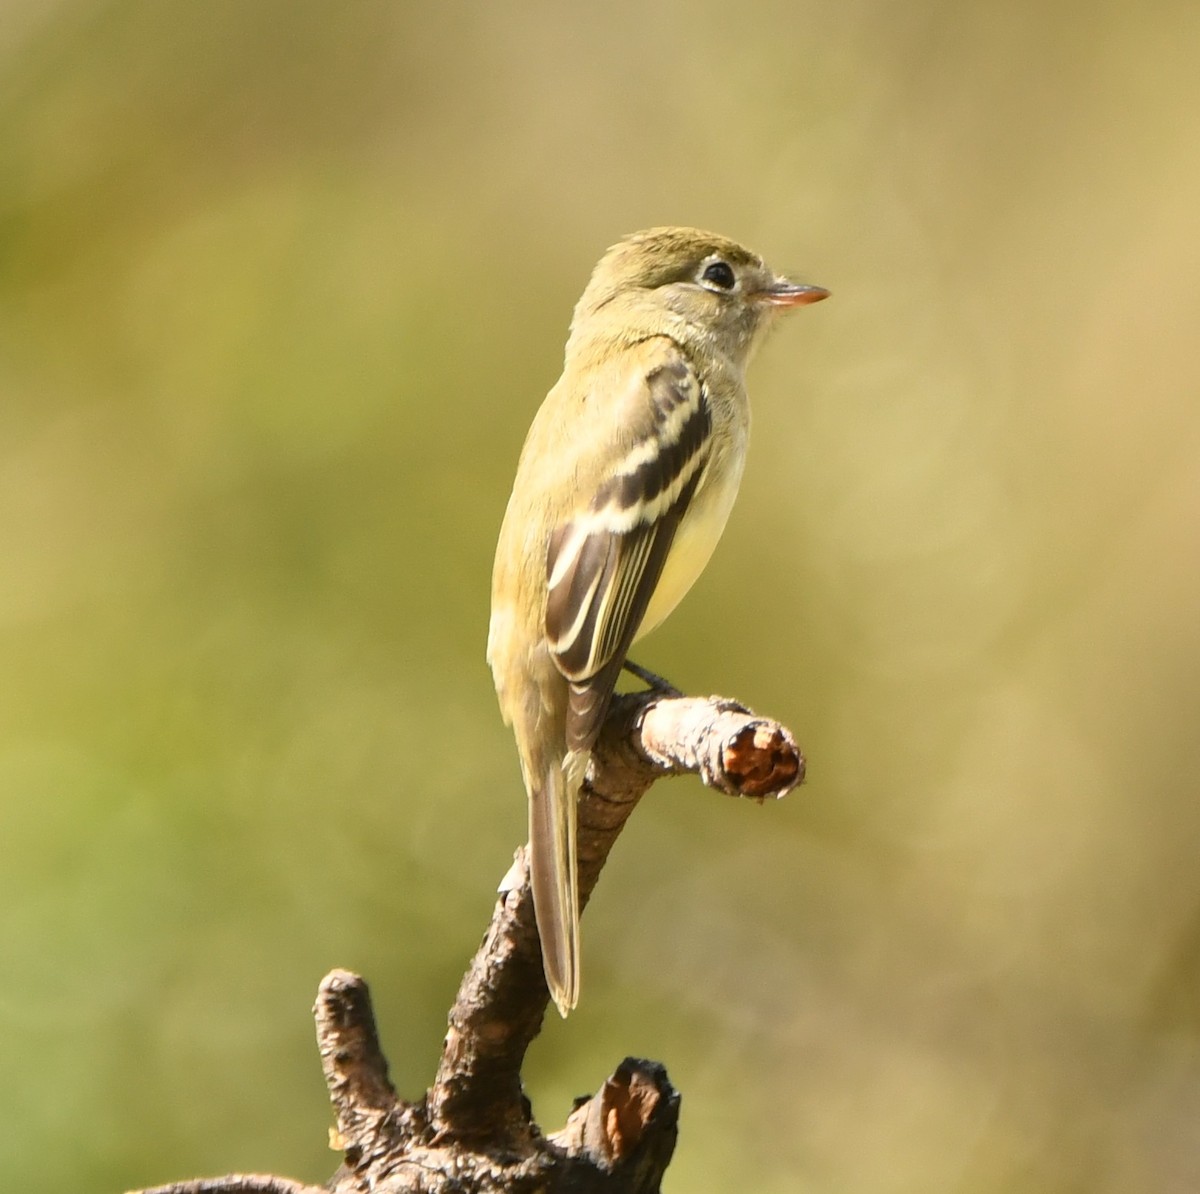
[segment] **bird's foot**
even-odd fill
[[[630,660],[626,659],[623,664],[624,669],[646,684],[651,691],[667,696],[678,697],[683,695],[682,691],[661,676],[644,668]]]

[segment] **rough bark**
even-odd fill
[[[526,1050],[540,1030],[550,998],[543,977],[525,850],[522,846],[502,884],[490,925],[457,993],[435,1081],[422,1098],[409,1102],[397,1097],[379,1041],[366,982],[350,972],[334,971],[322,981],[314,1011],[319,1049],[336,1119],[335,1141],[344,1162],[324,1189],[339,1194],[488,1194],[500,1191],[557,1194],[655,1194],[674,1150],[681,1099],[659,1063],[626,1057],[593,1097],[578,1101],[560,1132],[545,1135],[534,1121],[519,1077]],[[585,904],[626,821],[649,786],[662,775],[696,773],[713,789],[758,800],[781,797],[804,778],[804,759],[787,729],[723,698],[689,698],[673,693],[651,692],[616,697],[594,753],[579,817],[580,896]],[[268,1175],[231,1175],[159,1187],[141,1194],[313,1194],[318,1188]]]

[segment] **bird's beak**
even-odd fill
[[[820,301],[830,296],[830,291],[818,286],[795,283],[785,278],[779,277],[754,295],[759,300],[773,307],[788,308],[809,304]]]

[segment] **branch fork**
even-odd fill
[[[159,1187],[140,1194],[465,1194],[557,1194],[656,1194],[676,1143],[680,1098],[659,1063],[627,1057],[592,1097],[579,1100],[561,1131],[545,1136],[534,1121],[519,1078],[526,1050],[540,1031],[549,1001],[533,910],[526,847],[521,848],[498,896],[492,920],[450,1010],[442,1057],[432,1086],[419,1101],[401,1101],[390,1080],[365,981],[353,973],[336,969],[321,982],[314,1013],[322,1065],[337,1123],[330,1141],[343,1153],[343,1164],[325,1188],[268,1175],[232,1175]],[[724,698],[689,698],[672,692],[654,691],[616,696],[596,745],[579,811],[580,901],[586,905],[610,851],[638,801],[658,777],[697,773],[710,788],[759,801],[781,797],[804,780],[805,760],[788,729]]]

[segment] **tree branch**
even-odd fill
[[[182,1181],[141,1191],[136,1194],[327,1194],[326,1188],[311,1186],[273,1175],[257,1174],[232,1174],[216,1178]]]
[[[580,904],[585,906],[611,850],[638,801],[658,777],[695,771],[710,786],[732,795],[782,796],[803,779],[804,761],[789,732],[778,724],[754,716],[733,701],[637,693],[616,698],[596,748],[578,818]],[[465,976],[450,1014],[450,1028],[429,1102],[432,1123],[448,1138],[501,1138],[518,1147],[529,1127],[521,1092],[520,1071],[526,1049],[539,1032],[548,1002],[528,875],[528,848],[522,847],[506,877],[488,933]]]
[[[540,1030],[548,1003],[524,848],[503,880],[491,923],[457,993],[435,1081],[423,1099],[409,1103],[399,1099],[389,1079],[365,982],[347,971],[334,971],[322,982],[314,1012],[323,1067],[337,1122],[336,1143],[345,1161],[327,1188],[340,1194],[370,1190],[377,1194],[519,1191],[571,1194],[654,1194],[672,1154],[677,1134],[679,1097],[659,1064],[627,1057],[593,1097],[579,1102],[561,1131],[547,1138],[534,1122],[519,1079],[526,1050]],[[615,697],[593,757],[578,813],[580,901],[585,906],[619,834],[645,791],[661,776],[692,772],[718,791],[759,800],[781,797],[804,779],[804,759],[787,729],[723,698],[693,698],[653,691]],[[268,1176],[231,1176],[162,1187],[141,1194],[313,1194],[314,1188]]]

